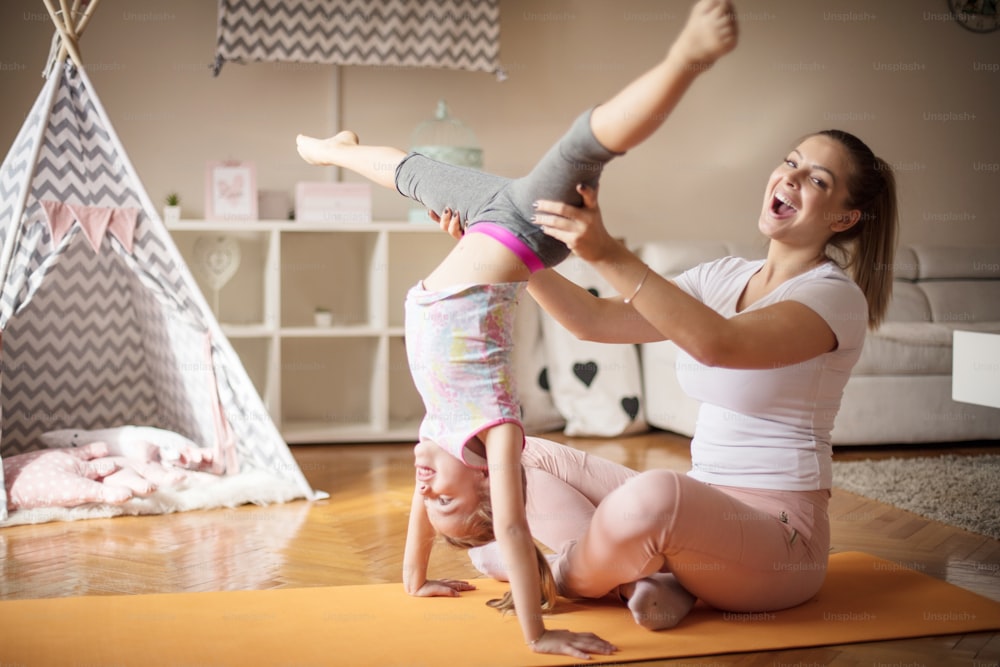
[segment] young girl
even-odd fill
[[[435,532],[461,539],[472,532],[467,521],[483,508],[508,569],[512,599],[526,641],[535,651],[586,658],[590,652],[611,653],[615,648],[592,634],[545,630],[541,615],[540,578],[548,574],[547,563],[535,546],[526,521],[520,459],[524,438],[510,361],[514,307],[532,273],[559,263],[569,254],[567,247],[532,224],[534,202],[541,198],[582,202],[575,189],[580,182],[595,186],[604,163],[642,142],[660,126],[696,77],[736,45],[736,24],[728,0],[699,0],[665,59],[605,103],[582,115],[528,176],[512,180],[448,165],[388,147],[362,145],[351,131],[325,140],[298,136],[299,155],[312,164],[342,166],[418,201],[433,211],[453,211],[469,224],[462,239],[436,269],[407,294],[405,335],[410,369],[427,410],[415,451],[416,484],[404,558],[404,586],[413,595],[454,595],[468,586],[458,582],[426,580],[426,568]]]

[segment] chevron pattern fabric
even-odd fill
[[[22,247],[33,248],[40,244],[41,226],[24,227],[19,224],[22,217],[24,203],[30,189],[34,158],[48,113],[51,97],[57,89],[58,78],[52,77],[46,84],[21,128],[0,169],[0,245],[5,251],[16,244],[19,236],[29,236]],[[16,280],[0,284],[0,332],[4,329],[6,323],[14,309],[13,302],[24,282]],[[9,259],[11,265],[5,269],[8,276],[27,278],[41,262],[41,256],[32,257],[31,251],[20,253]]]
[[[155,419],[157,394],[149,379],[141,330],[132,303],[134,277],[113,251],[101,257],[95,254],[77,227],[68,245],[46,266],[45,278],[4,330],[3,419],[3,453],[7,455],[36,449],[35,439],[44,431],[65,428],[99,428],[103,425],[149,423]]]
[[[180,255],[145,194],[84,73],[69,65],[53,72],[0,168],[0,261],[4,269],[0,289],[0,458],[37,449],[37,436],[48,430],[67,428],[94,429],[130,424],[154,426],[175,431],[209,447],[217,440],[213,406],[219,395],[223,415],[236,437],[240,470],[263,469],[298,483],[305,498],[313,495],[239,360],[223,336]],[[77,205],[139,208],[131,254],[116,238],[105,234],[96,253],[78,223],[56,244],[40,204],[43,199]],[[0,483],[0,521],[7,517],[5,487]]]
[[[215,73],[219,73],[224,62],[295,62],[332,64],[433,67],[495,72],[499,70],[499,0],[445,0],[434,2],[423,0],[220,0]]]

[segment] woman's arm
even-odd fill
[[[609,343],[640,343],[664,340],[664,334],[638,313],[632,305],[624,303],[624,296],[600,298],[550,269],[533,274],[528,285],[528,292],[542,308],[572,334],[582,340]],[[574,207],[551,201],[538,201],[536,221],[541,223],[558,216],[585,229],[604,229],[596,188],[580,187],[579,191],[583,199],[583,207]]]
[[[670,339],[704,365],[732,368],[765,369],[803,362],[833,349],[837,343],[832,329],[818,313],[798,302],[785,301],[727,319],[654,272],[603,227],[594,189],[579,186],[585,204],[581,209],[559,202],[540,200],[537,204],[536,222],[550,235],[566,243],[576,254],[589,263],[621,294],[629,295],[630,306],[660,334],[660,339]],[[575,321],[587,321],[579,300],[574,315]],[[648,341],[644,328],[630,342]],[[593,317],[601,314],[594,308]]]
[[[545,311],[579,339],[608,343],[636,343],[662,340],[663,336],[619,297],[599,298],[550,268],[533,274],[528,285],[528,291]],[[455,239],[460,239],[463,233],[459,216],[446,208],[441,214],[429,210],[429,216],[447,233]],[[595,196],[592,208],[578,209],[578,215],[600,215]]]
[[[640,343],[664,340],[664,335],[619,296],[600,298],[564,277],[553,269],[545,269],[532,275],[528,284],[528,292],[543,309],[578,339],[606,343]]]

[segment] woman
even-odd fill
[[[686,476],[669,471],[647,471],[628,480],[602,500],[585,532],[565,546],[552,568],[562,594],[594,598],[656,573],[671,572],[686,591],[713,606],[730,611],[770,611],[800,604],[816,594],[825,575],[829,543],[828,501],[832,478],[830,435],[844,386],[861,352],[866,328],[877,326],[885,312],[890,294],[897,223],[895,185],[891,169],[856,137],[836,129],[808,136],[784,158],[767,183],[757,228],[770,239],[766,260],[724,258],[695,268],[670,281],[659,276],[605,230],[594,190],[580,186],[583,208],[552,201],[538,201],[535,223],[597,269],[623,297],[598,298],[548,269],[531,276],[529,291],[539,304],[580,339],[624,344],[672,339],[681,350],[677,376],[688,393],[703,402],[692,443],[692,469]],[[441,226],[456,234],[453,219],[443,216]]]

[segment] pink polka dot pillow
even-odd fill
[[[98,481],[118,470],[115,464],[97,458],[107,455],[107,446],[101,443],[73,449],[45,449],[3,458],[3,465],[8,511],[46,507],[72,507],[89,503],[120,504],[130,499],[133,494],[129,489],[118,486],[105,485]]]

